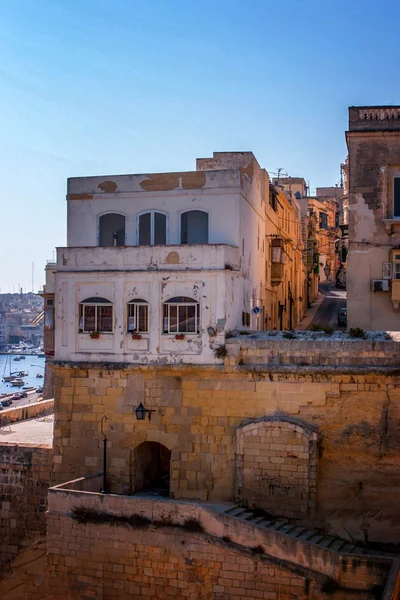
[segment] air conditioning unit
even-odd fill
[[[386,279],[383,279],[379,280],[373,280],[372,283],[372,288],[373,292],[377,292],[382,291],[384,292],[389,291],[390,287],[390,281]]]

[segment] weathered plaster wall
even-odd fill
[[[56,359],[61,360],[148,363],[206,363],[223,362],[214,356],[214,349],[225,343],[225,331],[241,325],[244,298],[248,299],[247,310],[251,305],[251,283],[233,269],[205,271],[144,271],[140,274],[125,272],[58,272],[55,313],[56,325],[55,335]],[[163,334],[163,302],[177,296],[186,296],[200,303],[200,334],[186,334],[184,340],[175,340],[175,334]],[[101,334],[98,339],[91,339],[89,333],[79,333],[79,302],[94,296],[104,297],[114,304],[114,332]],[[132,334],[127,331],[127,303],[136,298],[141,298],[149,303],[149,333],[143,333],[141,340],[132,339]],[[210,336],[208,330],[211,326],[216,332],[216,336]]]
[[[45,513],[47,506],[47,491],[50,484],[52,465],[52,449],[48,447],[20,446],[13,444],[1,444],[0,449],[0,568],[16,556],[23,541],[46,532]]]
[[[130,493],[135,472],[134,448],[144,441],[159,442],[171,450],[171,492],[175,498],[210,500],[234,500],[237,474],[237,429],[247,422],[267,416],[295,417],[300,426],[316,428],[319,440],[316,486],[316,509],[311,522],[347,539],[350,533],[357,540],[400,541],[397,465],[400,456],[399,433],[400,427],[400,377],[395,374],[378,374],[381,367],[354,366],[329,368],[326,361],[315,367],[262,365],[258,349],[254,347],[253,365],[216,367],[149,367],[90,365],[74,368],[55,364],[56,379],[55,470],[57,481],[61,482],[99,470],[102,463],[102,436],[100,432],[100,419],[105,413],[109,448],[108,469],[113,490]],[[154,410],[150,420],[137,421],[133,413],[139,402]],[[349,364],[362,364],[362,354],[354,346],[346,351]],[[284,449],[270,448],[278,458],[289,458],[287,444]],[[262,465],[267,477],[273,475],[266,465]],[[384,363],[385,352],[375,351]],[[342,355],[341,360],[346,365],[345,350]],[[312,343],[309,352],[316,354]]]
[[[372,279],[382,279],[382,263],[390,261],[389,250],[400,245],[400,230],[398,221],[383,221],[392,218],[393,194],[392,179],[397,173],[400,160],[400,131],[389,131],[389,129],[399,129],[398,121],[386,120],[359,120],[358,113],[350,114],[350,130],[347,134],[347,139],[349,154],[349,249],[347,269],[347,296],[348,322],[350,327],[358,326],[368,330],[400,330],[400,313],[392,307],[390,292],[372,292]]]

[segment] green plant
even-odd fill
[[[233,337],[233,333],[232,330],[226,330],[225,335],[225,339],[229,339]]]
[[[326,335],[331,336],[333,334],[334,330],[332,326],[327,325],[327,326],[322,327],[322,329]]]
[[[186,520],[185,520],[181,528],[188,532],[195,532],[202,533],[204,532],[204,528],[198,519],[194,518],[190,518]]]
[[[354,338],[365,338],[365,332],[362,328],[356,327],[352,328],[350,328],[349,333],[350,336]]]
[[[264,548],[260,545],[258,545],[250,548],[253,553],[256,554],[264,554],[265,552]]]
[[[316,324],[312,324],[309,329],[311,330],[309,331],[319,331],[321,330],[321,326]]]
[[[214,349],[214,356],[217,358],[224,358],[229,354],[225,345],[221,345]]]
[[[297,339],[295,334],[293,332],[289,331],[284,331],[283,330],[282,335],[285,339]]]
[[[101,336],[100,335],[98,331],[91,331],[90,333],[90,337],[93,339],[97,339]]]

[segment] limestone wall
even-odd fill
[[[49,573],[47,594],[30,595],[29,600],[54,596],[65,599],[80,598],[148,598],[167,599],[194,598],[198,600],[232,600],[261,598],[273,600],[305,600],[344,599],[349,597],[367,600],[374,598],[378,588],[383,589],[391,561],[387,559],[364,559],[359,556],[348,559],[326,549],[307,547],[305,543],[271,531],[267,531],[195,504],[137,498],[58,490],[53,488],[49,493],[48,534],[48,563]],[[79,523],[71,517],[74,508],[91,509],[95,518],[99,513],[117,516],[139,515],[148,519],[147,525],[112,526],[108,523]],[[188,518],[200,525],[204,531],[190,532],[185,524]]]
[[[13,444],[2,444],[0,448],[0,568],[15,557],[22,543],[26,538],[46,533],[45,515],[47,504],[47,490],[50,484],[52,464],[52,449],[48,447],[40,447],[20,446]]]
[[[133,492],[136,471],[135,448],[145,441],[158,442],[171,451],[170,476],[171,497],[214,501],[235,500],[239,461],[237,449],[239,428],[258,419],[274,416],[293,419],[301,427],[311,427],[317,432],[318,444],[314,464],[307,458],[305,464],[315,467],[316,483],[306,479],[307,487],[311,512],[301,521],[348,539],[400,542],[398,490],[398,462],[400,458],[400,376],[355,370],[353,374],[346,368],[324,372],[324,368],[297,367],[277,369],[266,366],[251,370],[247,367],[149,367],[93,365],[89,368],[76,368],[60,364],[55,366],[56,396],[54,454],[55,481],[61,482],[99,471],[102,466],[103,437],[100,430],[100,419],[106,414],[105,429],[109,441],[107,470],[112,492]],[[264,461],[260,480],[278,476],[284,483],[284,470],[291,471],[294,463],[302,470],[301,459],[286,439],[284,448],[268,448],[280,460],[269,466]],[[152,411],[151,420],[137,421],[134,412],[140,401]],[[277,504],[268,505],[265,497],[264,508],[279,515],[285,509]],[[260,491],[253,486],[241,498],[257,497]],[[291,485],[289,480],[287,497],[291,498]]]
[[[19,421],[52,414],[54,411],[54,400],[52,399],[21,406],[8,408],[0,412],[0,427]]]

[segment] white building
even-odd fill
[[[0,315],[0,346],[5,345],[7,336],[6,333],[6,321],[4,317]]]
[[[259,165],[251,152],[215,153],[212,159],[197,159],[197,170],[192,172],[72,178],[68,180],[68,248],[58,248],[55,278],[55,360],[125,362],[144,363],[165,362],[208,363],[221,361],[214,356],[215,349],[224,344],[225,334],[232,329],[264,329],[265,278],[265,204],[269,198],[269,175]]]

